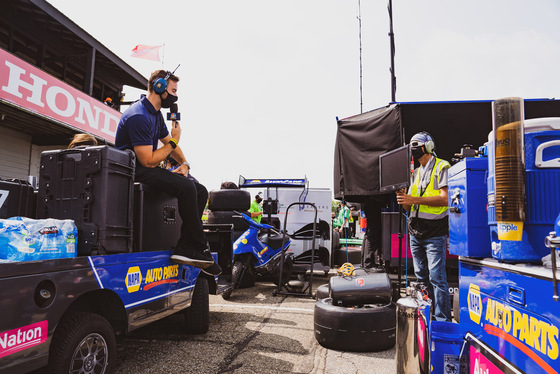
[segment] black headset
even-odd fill
[[[172,71],[174,72],[168,71],[166,72],[166,76],[163,78],[158,78],[153,84],[153,89],[155,93],[159,95],[163,94],[166,90],[168,86],[168,80],[175,72],[179,68],[180,64]]]

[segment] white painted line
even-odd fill
[[[302,308],[279,307],[277,306],[266,306],[235,304],[210,304],[211,307],[224,307],[239,308],[262,309],[266,309],[282,311],[297,311],[309,313],[314,313],[314,310]]]
[[[91,267],[100,288],[103,289],[104,289],[104,287],[99,276],[95,267],[92,260],[91,256],[88,256],[88,260],[90,264],[90,268]]]

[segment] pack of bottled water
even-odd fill
[[[22,217],[13,217],[8,219],[0,219],[0,262],[11,262],[30,261],[65,258],[76,257],[77,253],[78,232],[74,220],[43,219],[33,219]]]

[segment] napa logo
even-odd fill
[[[142,275],[138,266],[136,266],[128,269],[128,271],[126,275],[125,282],[128,292],[130,293],[138,291],[142,282]]]
[[[145,282],[146,286],[152,283],[164,282],[170,279],[178,276],[178,265],[177,264],[164,267],[160,267],[147,270]],[[145,290],[149,289],[147,286]]]
[[[471,320],[477,324],[481,324],[480,323],[482,312],[482,299],[480,293],[480,289],[478,285],[474,284],[470,284],[469,287],[468,298],[467,298],[469,314]]]

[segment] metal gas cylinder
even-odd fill
[[[429,326],[431,301],[428,297],[428,293],[424,284],[413,281],[407,289],[407,296],[398,300],[397,305],[396,360],[398,374],[425,374],[429,373],[429,357],[430,353],[429,334]]]

